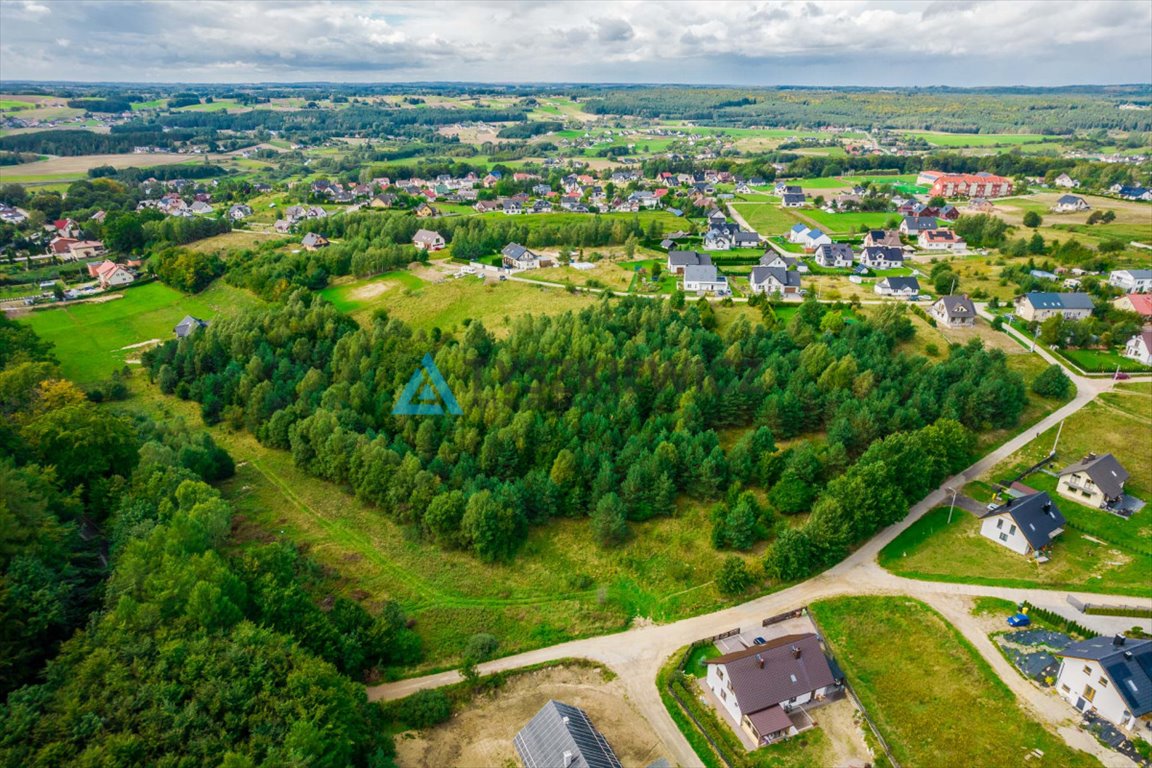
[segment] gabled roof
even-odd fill
[[[520,260],[524,258],[534,258],[535,254],[525,247],[517,243],[512,242],[506,245],[502,250],[502,255],[515,260]]]
[[[764,284],[770,277],[784,287],[798,287],[802,284],[799,273],[786,267],[768,266],[755,266],[750,273],[750,283],[754,285]]]
[[[713,264],[698,264],[685,266],[684,275],[684,282],[700,282],[717,283],[726,282],[726,278],[718,274],[717,269]]]
[[[1034,309],[1094,309],[1094,304],[1090,295],[1083,293],[1055,293],[1035,292],[1026,294],[1023,299],[1032,305]]]
[[[832,257],[852,259],[854,255],[851,245],[846,243],[825,243],[818,246],[815,251],[816,258],[825,257]]]
[[[668,259],[670,266],[682,266],[686,267],[712,263],[710,256],[693,251],[676,250],[669,252]]]
[[[892,246],[874,246],[864,247],[861,253],[861,260],[878,260],[897,261],[902,262],[904,259],[904,253],[903,249]]]
[[[801,223],[797,223],[792,227],[790,231],[797,233],[806,232],[810,229],[807,226]]]
[[[1059,472],[1060,476],[1075,473],[1086,473],[1098,487],[1110,498],[1119,497],[1123,492],[1124,484],[1130,475],[1110,452],[1100,456],[1090,454],[1081,461],[1068,466]]]
[[[880,283],[886,284],[890,290],[901,292],[908,290],[919,292],[920,288],[918,281],[915,277],[886,277]]]
[[[936,303],[941,306],[945,316],[950,319],[958,319],[975,318],[977,315],[973,302],[965,295],[959,295],[955,296],[945,296],[940,298]]]
[[[1057,204],[1064,205],[1075,205],[1086,202],[1081,197],[1073,195],[1067,194],[1062,196],[1057,200]]]
[[[1125,297],[1132,306],[1134,311],[1145,316],[1152,316],[1152,295],[1148,294],[1130,294]]]
[[[514,738],[514,746],[526,768],[621,768],[621,764],[605,738],[592,724],[586,713],[581,709],[551,699]]]
[[[905,216],[903,222],[906,229],[919,232],[936,228],[936,221],[934,217]]]
[[[1139,718],[1152,711],[1152,640],[1137,640],[1120,637],[1115,638],[1100,636],[1073,644],[1056,654],[1063,657],[1096,661],[1101,665],[1112,682],[1115,689],[1120,692],[1131,713]]]
[[[174,328],[175,335],[179,338],[184,338],[199,329],[205,327],[209,324],[205,321],[190,315],[186,315]]]
[[[1114,270],[1111,274],[1126,274],[1135,280],[1147,280],[1152,279],[1152,269],[1123,269],[1119,270]]]
[[[1064,527],[1066,520],[1046,492],[1040,492],[1010,500],[1003,505],[986,513],[983,517],[990,517],[1006,514],[1012,518],[1030,545],[1035,549],[1048,545],[1056,532]]]
[[[806,197],[803,193],[798,194],[794,193],[787,193],[782,196],[782,203],[802,203],[806,201]]]
[[[781,636],[767,643],[708,660],[704,663],[723,665],[731,683],[732,690],[742,713],[748,715],[833,684],[835,679],[815,633]]]

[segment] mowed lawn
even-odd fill
[[[733,206],[756,232],[763,236],[779,235],[788,232],[794,225],[800,221],[791,210],[781,208],[775,203],[738,203]]]
[[[889,212],[856,212],[828,213],[822,210],[813,208],[799,210],[800,216],[814,222],[826,233],[832,235],[858,233],[861,227],[882,228],[889,219],[900,219],[897,214]]]
[[[173,328],[187,314],[209,321],[222,316],[230,316],[260,302],[250,294],[217,281],[201,294],[189,296],[158,282],[124,290],[123,297],[100,303],[85,303],[32,312],[18,318],[33,327],[40,336],[53,343],[64,375],[82,384],[102,380],[124,365],[126,359],[138,358],[141,350],[124,348],[156,339],[165,340],[172,338]]]
[[[979,134],[949,133],[926,131],[902,132],[906,137],[922,139],[935,146],[956,148],[965,147],[982,147],[1015,146],[1027,144],[1041,143],[1047,140],[1057,140],[1061,137],[1046,136],[1039,134]]]
[[[969,643],[937,613],[923,603],[906,598],[854,597],[816,602],[810,608],[834,654],[865,707],[889,743],[898,762],[907,768],[939,768],[943,766],[1022,766],[1074,768],[1100,765],[1092,756],[1074,749],[1027,715],[1013,694]],[[1034,750],[1044,753],[1041,757],[1028,756]]]

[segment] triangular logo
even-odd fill
[[[413,374],[393,408],[392,415],[442,415],[446,413],[459,416],[463,412],[430,355],[426,353],[422,360],[421,365]]]

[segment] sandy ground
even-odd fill
[[[809,712],[819,727],[824,731],[830,746],[830,758],[829,765],[838,768],[861,768],[872,763],[873,759],[865,742],[862,730],[863,720],[858,718],[857,710],[851,700],[846,697]]]
[[[584,709],[596,727],[603,733],[625,768],[644,766],[669,753],[653,734],[642,715],[636,710],[620,680],[605,682],[598,670],[574,667],[560,667],[528,673],[514,678],[494,695],[475,699],[464,711],[454,715],[448,722],[427,731],[406,733],[396,737],[397,765],[403,768],[453,768],[520,766],[512,741],[515,735],[551,698]]]
[[[369,300],[378,296],[395,287],[395,284],[385,281],[375,281],[364,285],[357,288],[351,292],[349,298],[359,301]]]

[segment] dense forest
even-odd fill
[[[975,344],[955,350],[938,365],[894,350],[913,330],[901,306],[887,306],[871,321],[845,323],[837,309],[807,301],[788,326],[772,329],[741,320],[719,334],[711,305],[697,302],[683,309],[638,299],[610,300],[574,315],[517,318],[507,339],[497,340],[477,321],[458,334],[417,332],[382,313],[365,329],[309,293],[300,292],[278,305],[213,324],[206,332],[150,350],[144,361],[162,391],[198,401],[205,420],[247,428],[264,444],[291,451],[296,463],[315,475],[350,488],[361,498],[430,540],[492,560],[512,558],[529,528],[557,516],[592,517],[595,530],[612,539],[630,522],[674,513],[678,496],[718,500],[746,486],[767,489],[773,506],[761,515],[804,511],[828,482],[844,475],[843,488],[854,489],[852,468],[881,438],[898,433],[922,434],[916,450],[949,470],[967,458],[968,430],[1014,425],[1026,401],[1023,381],[1006,367],[1004,355]],[[392,404],[429,350],[465,413],[439,419],[393,416]],[[839,535],[827,539],[845,546],[887,519],[845,502]],[[821,444],[778,452],[774,441],[819,432],[828,434]],[[717,430],[734,427],[746,432],[730,451],[722,450]],[[932,474],[900,481],[910,492]]]
[[[392,744],[358,682],[388,666],[409,663],[420,657],[419,643],[396,605],[386,604],[378,616],[369,615],[358,603],[327,595],[322,572],[289,543],[229,545],[232,509],[209,484],[233,473],[232,459],[205,434],[176,421],[158,421],[117,413],[114,406],[98,406],[60,374],[49,349],[26,327],[0,316],[0,638],[0,764],[8,766],[135,765],[253,765],[382,766],[390,764]]]

